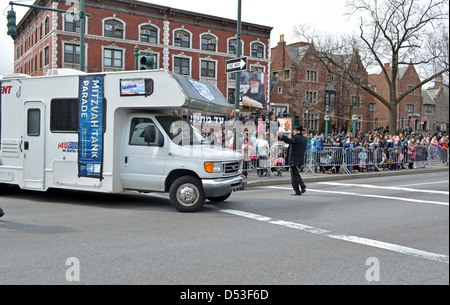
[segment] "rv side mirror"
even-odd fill
[[[154,125],[146,125],[145,128],[144,141],[147,143],[154,143],[156,139],[156,129]]]

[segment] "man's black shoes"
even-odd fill
[[[300,196],[303,194],[301,193],[293,193],[295,194],[291,194],[291,196]]]
[[[4,213],[2,209],[0,207],[0,217],[4,216]]]
[[[306,192],[306,186],[305,188],[301,188],[301,192],[304,193]]]

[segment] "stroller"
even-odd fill
[[[286,166],[287,154],[287,147],[285,144],[277,143],[271,147],[271,163],[273,166],[271,169],[272,173],[277,173],[277,176],[282,176],[282,171],[285,166]]]
[[[320,153],[319,158],[319,164],[318,164],[320,172],[324,173],[331,170],[332,173],[339,173],[341,166],[342,161],[342,157],[340,156],[341,152],[342,151],[331,148],[324,148],[322,152]]]

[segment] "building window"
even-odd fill
[[[408,84],[408,89],[406,90],[409,90],[413,88],[413,86],[409,85]],[[415,94],[415,90],[414,90],[410,93],[408,94],[413,95]]]
[[[49,47],[45,47],[44,52],[44,66],[48,66],[49,64]]]
[[[309,81],[313,82],[317,82],[318,78],[317,75],[317,71],[315,71],[307,70],[306,75],[306,80]]]
[[[317,92],[307,91],[306,92],[306,99],[307,103],[317,103]]]
[[[263,73],[265,72],[265,70],[263,66],[257,66],[253,65],[250,67],[250,71],[254,72]]]
[[[216,76],[216,63],[211,61],[201,61],[201,75],[202,77],[206,77],[215,78]]]
[[[257,58],[264,58],[264,45],[260,43],[253,43],[251,47],[251,56]]]
[[[124,26],[122,22],[115,20],[106,20],[104,24],[104,36],[107,37],[118,38],[123,39],[124,35]]]
[[[327,84],[333,84],[334,82],[334,75],[332,74],[327,74]]]
[[[122,51],[120,50],[106,49],[104,51],[104,66],[106,67],[110,67],[121,68],[122,66]]]
[[[80,20],[75,20],[77,19],[73,16],[69,14],[68,14],[64,16],[64,27],[65,31],[72,32],[80,33]]]
[[[49,22],[49,17],[47,16],[44,23],[45,30],[44,34],[45,33],[46,36],[49,32],[49,25],[50,27]]]
[[[424,110],[425,114],[433,114],[433,106],[431,105],[425,105]]]
[[[80,46],[75,45],[71,44],[65,44],[64,49],[64,62],[67,63],[72,63],[79,64],[80,62]]]
[[[406,109],[407,113],[411,113],[411,114],[415,112],[415,105],[413,104],[407,104],[406,107],[407,105]]]
[[[290,72],[292,71],[288,70],[285,70],[284,73],[284,78],[285,80],[289,80],[291,78],[291,74]]]
[[[318,130],[319,114],[315,113],[305,113],[304,116],[304,122],[306,126],[306,129],[310,131],[312,130],[316,131]]]
[[[333,93],[326,92],[325,95],[325,105],[328,106],[335,107],[336,105],[336,95],[337,94]]]
[[[283,94],[283,90],[281,86],[279,86],[278,89],[278,94]]]
[[[352,96],[352,107],[359,108],[361,107],[361,100],[360,96]]]
[[[190,48],[190,41],[191,41],[189,33],[185,31],[179,30],[180,31],[176,31],[174,37],[174,46],[188,48]]]
[[[237,40],[235,39],[230,39],[228,43],[228,53],[231,54],[237,54],[237,42],[236,44]]]
[[[208,51],[216,51],[217,45],[217,40],[214,36],[206,34],[201,36],[201,50]]]
[[[189,58],[185,58],[175,57],[174,60],[174,72],[183,75],[190,75],[190,60]]]
[[[158,43],[158,32],[157,28],[147,25],[146,26],[142,26],[140,30],[140,41],[145,42],[154,43]]]
[[[376,112],[376,104],[374,103],[370,103],[369,106],[369,112]]]

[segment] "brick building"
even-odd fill
[[[422,90],[423,98],[423,113],[422,115],[424,119],[423,129],[431,133],[439,131],[443,132],[447,132],[449,125],[449,87],[443,83],[443,77],[441,76],[435,79],[434,86],[424,90]]]
[[[423,130],[425,124],[421,124],[423,110],[422,95],[422,90],[420,87],[403,99],[397,106],[397,127],[399,130],[403,130],[410,126],[415,130]],[[413,65],[399,67],[399,70],[397,82],[397,90],[396,95],[398,96],[403,92],[421,82],[421,81]],[[375,124],[375,126],[389,126],[389,109],[378,100],[373,97],[371,102],[372,106],[371,117]],[[369,83],[375,91],[389,101],[389,88],[384,76],[384,74],[373,74],[369,76]],[[391,68],[388,62],[384,66],[390,76],[391,73]]]
[[[328,72],[327,68],[315,55],[315,50],[313,45],[303,42],[287,45],[282,34],[279,44],[271,51],[272,58],[271,65],[271,90],[270,94],[271,108],[278,116],[286,112],[299,117],[299,121],[303,124],[306,130],[316,132],[323,132],[325,127],[324,117],[328,107],[328,113],[331,118],[329,125],[331,131],[351,130],[351,118],[354,113],[358,116],[357,127],[360,131],[366,132],[373,127],[369,119],[369,103],[372,99],[369,94],[346,81],[343,77]],[[359,53],[356,49],[353,54],[336,59],[348,62],[360,62]],[[356,71],[364,84],[368,84],[368,76],[365,70]]]
[[[85,42],[86,58],[85,62],[86,72],[98,72],[135,70],[134,46],[139,46],[141,52],[153,54],[156,60],[156,68],[162,68],[186,75],[192,78],[215,84],[224,95],[234,102],[234,91],[235,83],[232,75],[228,76],[225,72],[225,61],[236,57],[236,21],[133,0],[85,0],[85,11],[92,16],[91,20],[86,19]],[[22,73],[34,76],[45,75],[49,69],[62,68],[80,69],[80,21],[69,14],[43,10],[30,9],[17,25],[17,35],[14,39],[15,47],[15,57],[14,68],[16,73]],[[265,73],[268,80],[270,51],[269,44],[272,27],[242,22],[242,55],[247,56],[249,69]],[[67,0],[36,0],[34,5],[65,10],[77,10],[77,8],[66,4]]]

